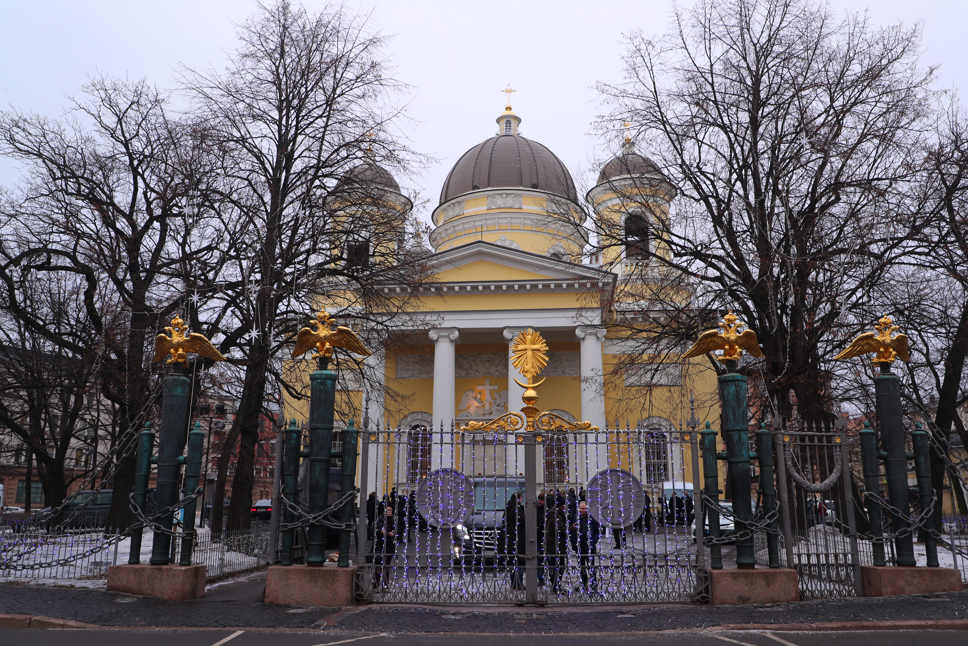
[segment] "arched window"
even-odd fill
[[[667,435],[659,429],[649,429],[646,433],[639,433],[639,455],[641,482],[660,485],[668,479],[668,460],[669,456]]]
[[[547,433],[544,440],[545,474],[545,485],[549,487],[557,485],[564,485],[568,479],[569,447],[568,436],[564,433]]]
[[[413,483],[418,482],[430,473],[431,467],[432,434],[426,426],[419,424],[411,425],[408,452],[408,482]]]
[[[645,215],[637,212],[633,212],[628,214],[625,220],[624,229],[624,237],[625,255],[627,259],[644,259],[648,258],[649,252],[649,225],[648,220]]]
[[[504,134],[507,135],[511,135],[512,133],[512,122],[510,119],[506,119],[504,123]]]

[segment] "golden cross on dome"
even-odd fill
[[[511,88],[510,84],[508,84],[507,88],[501,91],[507,94],[507,104],[505,109],[508,111],[512,111],[511,102],[511,94],[517,91]]]

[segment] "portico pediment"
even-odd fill
[[[591,281],[606,281],[606,285],[611,285],[615,275],[608,272],[512,248],[485,242],[475,242],[437,254],[429,260],[438,268],[437,280],[442,283],[532,281],[538,280]]]

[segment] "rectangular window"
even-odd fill
[[[31,506],[44,507],[44,495],[42,485],[39,481],[31,480]],[[15,504],[24,504],[26,501],[26,480],[19,480],[16,493]]]

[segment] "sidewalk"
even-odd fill
[[[664,604],[631,606],[529,607],[463,606],[431,607],[370,605],[347,608],[292,608],[261,603],[265,582],[265,573],[237,582],[211,587],[205,598],[177,603],[93,590],[0,584],[0,615],[34,615],[108,627],[265,628],[332,630],[357,633],[524,633],[528,634],[595,633],[632,633],[744,625],[778,629],[795,623],[801,630],[874,628],[868,622],[883,623],[885,627],[968,629],[968,591],[937,595],[829,600],[770,605],[721,607]],[[913,622],[908,627],[894,622]]]

